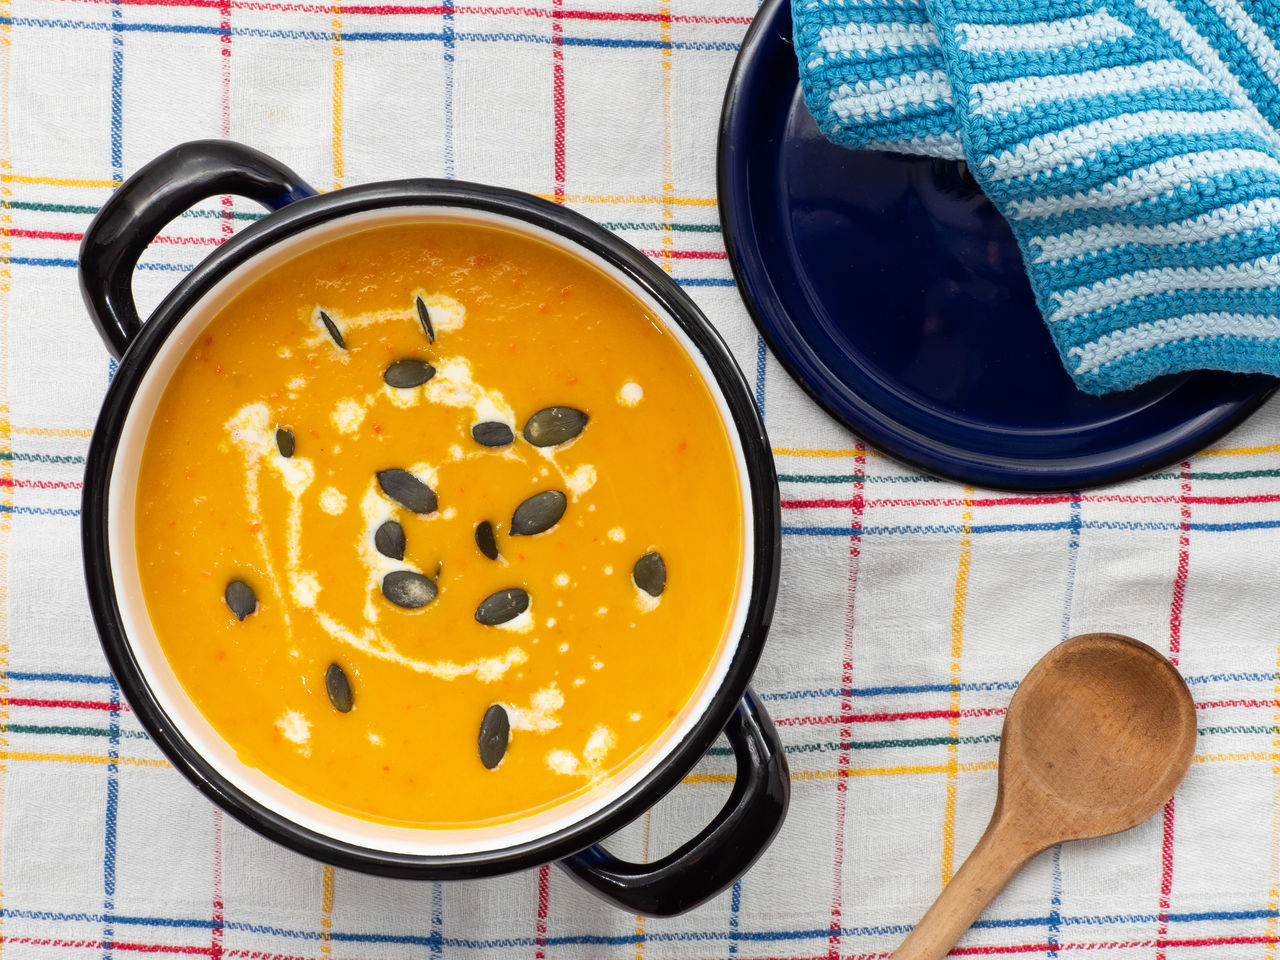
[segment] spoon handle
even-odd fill
[[[997,811],[972,852],[923,917],[889,960],[937,960],[944,957],[987,906],[1029,859],[1045,847],[1028,840],[1025,834]]]

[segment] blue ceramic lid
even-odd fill
[[[1265,376],[1202,372],[1164,377],[1132,390],[1099,397],[1079,392],[1067,375],[1033,299],[1012,232],[960,162],[845,149],[825,141],[803,103],[793,47],[789,0],[766,0],[743,43],[726,94],[719,143],[719,200],[724,235],[738,287],[760,331],[783,365],[823,408],[881,450],[928,472],[975,485],[1018,490],[1065,490],[1118,481],[1182,459],[1237,425],[1274,391],[1278,381]]]

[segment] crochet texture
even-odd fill
[[[1264,0],[792,0],[797,54],[807,106],[827,138],[842,145],[966,159],[975,178],[1012,226],[1041,312],[1068,371],[1079,388],[1094,394],[1129,388],[1162,374],[1204,368],[1280,375],[1280,44],[1280,3]]]

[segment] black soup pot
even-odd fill
[[[427,179],[367,184],[320,196],[290,170],[255,150],[228,141],[198,141],[175,147],[138,171],[106,203],[83,237],[79,278],[88,310],[110,352],[121,360],[91,439],[84,486],[82,531],[85,572],[91,608],[106,656],[131,708],[170,761],[211,800],[252,829],[288,847],[329,864],[394,877],[428,879],[476,878],[556,862],[578,881],[633,914],[670,915],[689,909],[726,889],[751,866],[779,831],[790,797],[787,765],[774,725],[748,684],[767,633],[777,588],[780,541],[778,489],[770,449],[750,392],[728,349],[692,301],[644,256],[587,218],[533,196],[482,185]],[[186,350],[216,312],[261,273],[311,247],[377,226],[435,219],[486,224],[540,239],[591,263],[646,302],[688,351],[716,399],[738,459],[744,532],[742,580],[729,633],[702,689],[653,748],[583,798],[498,827],[424,830],[370,823],[311,802],[240,761],[184,694],[159,647],[141,599],[133,535],[138,463],[156,403]],[[723,730],[736,756],[736,781],[726,805],[696,836],[670,855],[647,865],[621,862],[597,844],[651,807],[688,773]],[[130,281],[141,253],[167,223],[200,200],[228,193],[252,198],[274,211],[221,246],[184,278],[144,325],[133,302]]]

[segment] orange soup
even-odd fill
[[[137,556],[144,598],[161,647],[190,698],[243,761],[312,800],[368,820],[407,826],[451,827],[507,821],[563,802],[603,783],[652,746],[694,696],[725,642],[743,564],[741,494],[735,457],[714,398],[678,341],[635,296],[589,264],[538,240],[483,226],[441,222],[373,229],[314,249],[263,275],[217,315],[180,363],[157,409],[140,466],[136,520]]]

